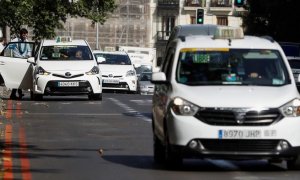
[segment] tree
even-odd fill
[[[300,37],[299,33],[300,31],[300,27],[296,23],[300,22],[300,12],[298,9],[300,4],[300,0],[248,0],[247,2],[248,14],[244,16],[243,21],[244,19],[244,26],[246,30],[245,33],[253,35],[269,35],[273,37],[277,41],[300,42]]]
[[[33,39],[51,38],[55,36],[55,29],[63,29],[63,24],[67,19],[69,17],[84,17],[88,19],[92,20],[92,24],[98,22],[102,24],[104,23],[108,16],[116,7],[115,0],[0,0],[0,27],[7,26],[11,28],[11,34],[17,34],[23,24],[33,28],[33,32],[34,34]]]

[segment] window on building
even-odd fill
[[[219,17],[221,16],[217,17],[217,25],[223,25],[227,26],[228,24],[228,18],[226,17]]]
[[[190,19],[190,24],[196,24],[196,17],[195,16],[191,16]]]
[[[165,31],[167,36],[169,36],[172,30],[175,26],[175,16],[165,16],[161,17],[163,18],[162,28],[164,32]]]

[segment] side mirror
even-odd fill
[[[152,75],[151,83],[152,82],[154,84],[166,84],[168,83],[166,77],[165,73],[163,72],[154,72]]]
[[[27,62],[31,64],[36,65],[35,58],[33,57],[29,57],[27,60]]]
[[[100,64],[106,61],[107,60],[103,57],[97,57],[97,63]]]

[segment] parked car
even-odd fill
[[[142,95],[152,95],[154,91],[154,85],[155,84],[151,83],[152,74],[151,70],[150,72],[145,71],[141,73],[138,80],[138,92]]]

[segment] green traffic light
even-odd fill
[[[203,19],[198,19],[198,22],[201,23],[203,22]]]

